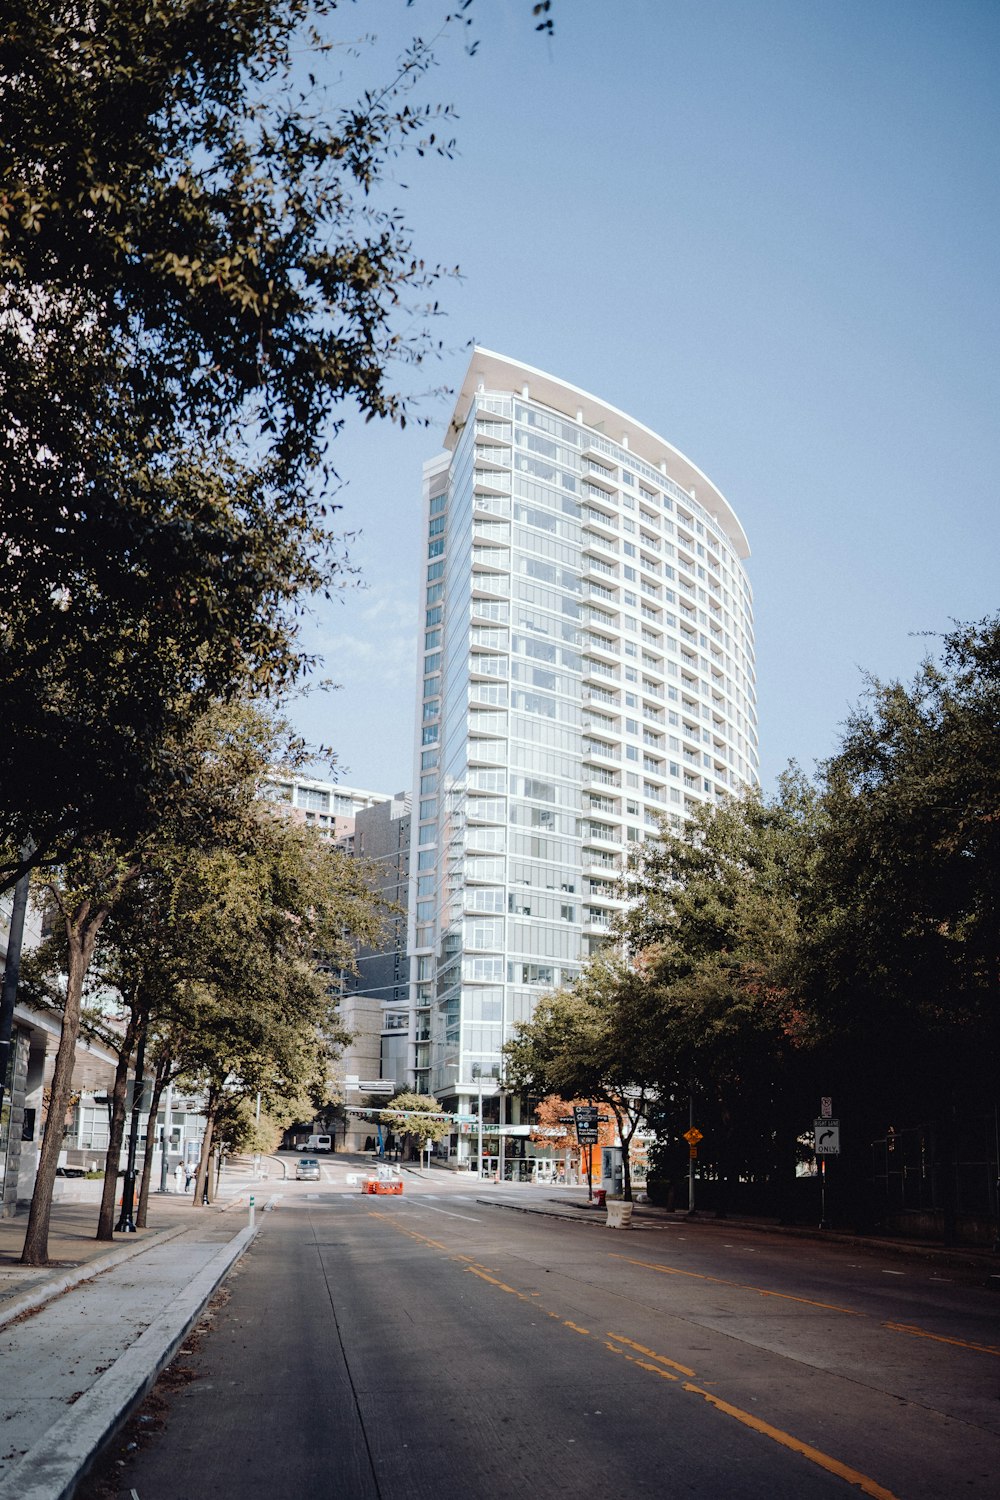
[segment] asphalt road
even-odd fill
[[[234,1276],[208,1336],[178,1360],[194,1378],[168,1396],[166,1425],[118,1470],[119,1494],[145,1500],[470,1500],[474,1497],[758,1497],[762,1500],[817,1500],[856,1493],[901,1500],[997,1499],[1000,1471],[1000,1281],[978,1286],[920,1261],[887,1259],[809,1242],[677,1221],[624,1233],[479,1203],[544,1203],[544,1191],[483,1188],[434,1173],[429,1180],[410,1173],[402,1198],[369,1198],[346,1185],[343,1167],[324,1164],[322,1183],[281,1184],[282,1198]]]

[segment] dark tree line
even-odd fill
[[[572,993],[545,1003],[511,1049],[520,1076],[542,1092],[565,1085],[568,1059],[593,1055],[595,1019],[606,1069],[656,1090],[648,1121],[657,1132],[659,1171],[676,1179],[687,1170],[687,1148],[682,1139],[693,1100],[712,1199],[721,1209],[735,1196],[778,1213],[794,1212],[795,1159],[811,1159],[808,1136],[822,1097],[831,1097],[842,1126],[843,1155],[837,1160],[840,1217],[869,1222],[884,1209],[872,1191],[871,1142],[912,1127],[929,1126],[939,1181],[930,1195],[946,1229],[953,1217],[957,1122],[995,1111],[1000,1093],[1000,923],[1000,616],[950,631],[911,684],[870,682],[833,755],[812,781],[791,767],[772,798],[751,794],[697,811],[680,830],[669,826],[637,850],[622,885],[630,901],[616,935],[629,959],[622,965],[592,964]],[[589,999],[587,1029],[573,1015]]]

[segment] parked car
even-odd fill
[[[320,1164],[316,1158],[303,1158],[296,1163],[295,1170],[295,1179],[317,1181],[321,1180]]]

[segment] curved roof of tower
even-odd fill
[[[741,559],[749,556],[749,544],[741,523],[729,503],[703,471],[669,442],[642,423],[598,397],[552,375],[486,348],[475,346],[445,440],[445,447],[452,448],[466,419],[471,400],[479,387],[527,395],[534,401],[598,431],[666,475],[690,495],[695,504],[712,516],[729,538]]]

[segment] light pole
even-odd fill
[[[134,1220],[135,1169],[138,1139],[139,1119],[144,1097],[145,1086],[144,1073],[145,1027],[139,1038],[133,1084],[133,1103],[131,1115],[127,1162],[123,1184],[122,1211],[118,1222],[115,1227],[116,1232],[136,1233],[136,1226]]]
[[[2,1114],[6,1081],[13,1037],[13,1021],[19,977],[24,925],[30,880],[29,872],[24,872],[19,877],[14,888],[13,903],[8,934],[2,988],[0,992],[0,1114]],[[30,856],[31,848],[26,845],[21,854],[26,859]]]
[[[161,1129],[160,1193],[167,1193],[168,1169],[168,1153],[172,1130],[172,1083],[168,1083],[164,1097],[164,1123]]]

